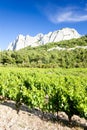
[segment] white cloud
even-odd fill
[[[67,7],[65,8],[60,8],[62,9],[58,8],[58,10],[56,12],[49,14],[49,20],[54,23],[68,22],[76,22],[87,21],[87,13],[85,9],[81,10],[83,9],[77,8]]]

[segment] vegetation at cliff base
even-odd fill
[[[27,67],[31,67],[48,68],[54,68],[59,67],[66,68],[83,67],[87,67],[87,49],[81,48],[81,47],[85,46],[83,47],[87,46],[87,36],[83,36],[83,37],[77,39],[67,40],[55,43],[49,43],[42,46],[34,47],[27,47],[18,51],[4,51],[0,52],[0,65],[3,66],[12,66]],[[67,49],[65,50],[60,50],[54,49],[50,51],[47,51],[50,49],[55,47],[60,47],[65,48]],[[70,48],[74,48],[76,49],[67,50]],[[81,46],[79,49],[78,46]],[[77,48],[75,48],[76,46]]]

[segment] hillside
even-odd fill
[[[27,67],[37,67],[41,68],[56,67],[70,68],[77,67],[87,67],[87,36],[83,36],[83,37],[77,39],[67,40],[62,41],[58,42],[50,43],[36,47],[27,47],[18,51],[6,51],[0,52],[0,65],[18,66]]]

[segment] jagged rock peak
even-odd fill
[[[24,36],[21,34],[15,39],[17,40],[15,40],[11,43],[9,45],[7,49],[8,50],[18,50],[24,48],[28,46],[35,47],[37,46],[46,44],[52,42],[58,42],[64,40],[68,40],[74,38],[79,38],[81,36],[75,29],[71,28],[62,28],[64,29],[53,31],[55,32],[49,32],[48,34],[44,34],[40,33],[33,37],[28,35]]]

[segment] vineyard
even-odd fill
[[[44,112],[49,112],[55,114],[53,113],[58,113],[58,111],[62,111],[66,113],[68,116],[70,121],[71,119],[71,117],[75,114],[86,119],[87,119],[87,70],[86,68],[80,69],[81,68],[75,69],[50,69],[30,68],[17,68],[11,67],[13,68],[5,67],[1,67],[0,70],[0,97],[2,97],[1,100],[3,99],[3,100],[7,99],[15,101],[17,109],[17,113],[18,112],[21,104],[23,103],[27,105],[30,109],[35,108],[36,108]]]

